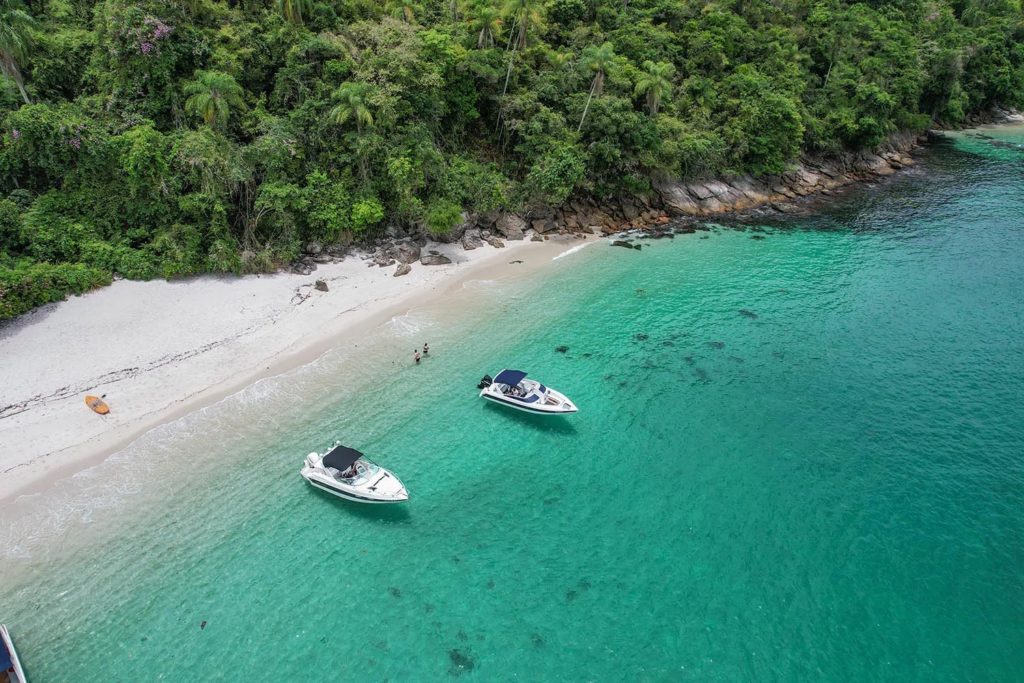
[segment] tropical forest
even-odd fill
[[[389,225],[409,226],[441,238],[469,216],[556,206],[573,199],[645,195],[658,178],[697,179],[736,174],[778,174],[806,152],[824,156],[875,147],[897,132],[957,125],[978,112],[1024,104],[1024,21],[1019,0],[382,0],[0,0],[0,320],[115,279],[173,278],[208,272],[268,272],[294,260],[308,242],[356,244],[380,236]]]

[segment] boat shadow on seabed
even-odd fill
[[[496,416],[504,419],[509,422],[517,423],[523,426],[539,431],[544,432],[576,435],[577,431],[575,425],[559,416],[537,415],[520,411],[509,410],[493,403],[485,402],[484,409]]]

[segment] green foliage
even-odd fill
[[[19,250],[23,243],[21,209],[17,204],[9,199],[1,199],[0,204],[0,254],[9,254]]]
[[[198,71],[195,79],[185,86],[184,91],[188,98],[185,104],[186,110],[199,117],[210,127],[225,126],[233,109],[241,109],[245,106],[242,89],[231,75],[215,71]]]
[[[643,71],[636,81],[634,94],[638,96],[645,96],[649,112],[652,117],[657,115],[662,100],[671,95],[672,89],[672,79],[675,73],[675,67],[671,63],[663,62],[656,63],[647,59],[643,64]]]
[[[363,197],[355,202],[352,207],[351,216],[352,230],[358,234],[365,231],[369,228],[377,225],[383,221],[385,215],[384,211],[384,207],[376,197]]]
[[[276,0],[276,6],[278,11],[285,20],[301,26],[304,22],[304,15],[308,16],[312,8],[312,4],[311,0]]]
[[[31,103],[25,90],[19,64],[25,62],[33,42],[32,30],[36,24],[32,16],[25,11],[24,6],[19,0],[0,0],[0,69],[5,77],[16,84],[26,104]]]
[[[586,173],[585,157],[577,146],[564,143],[550,149],[533,164],[526,179],[526,186],[531,199],[545,204],[556,205],[565,202],[582,182]]]
[[[438,199],[430,204],[426,213],[425,222],[429,233],[436,237],[442,237],[448,235],[454,227],[461,223],[461,206],[447,199]]]
[[[752,66],[744,65],[724,83],[729,96],[726,102],[727,117],[724,122],[723,136],[730,147],[734,163],[739,168],[748,169],[757,174],[781,173],[798,153],[804,130],[796,102],[790,97],[774,90],[770,81]]]
[[[338,239],[343,233],[352,229],[352,202],[348,190],[343,183],[329,178],[324,172],[317,170],[309,175],[304,193],[306,208],[306,218],[309,228],[305,238],[330,243]]]
[[[354,120],[358,130],[362,130],[364,126],[370,127],[375,123],[371,110],[371,99],[376,92],[374,87],[369,83],[357,82],[345,82],[334,93],[332,97],[338,103],[331,111],[330,116],[332,121],[339,125],[343,125],[350,119]]]
[[[13,264],[0,262],[0,320],[13,318],[35,307],[62,300],[69,294],[80,294],[96,287],[111,284],[110,272],[80,264],[55,264],[20,261]]]
[[[110,280],[114,273],[136,278],[273,269],[297,254],[301,243],[372,237],[388,221],[443,235],[462,215],[559,204],[581,194],[602,197],[647,192],[654,177],[706,178],[729,173],[779,173],[805,151],[831,153],[875,147],[896,131],[924,129],[936,121],[955,124],[991,106],[1024,106],[1024,27],[1019,0],[944,0],[885,2],[790,0],[783,3],[688,0],[352,0],[342,3],[295,0],[212,2],[208,0],[0,0],[0,210],[1,316]]]

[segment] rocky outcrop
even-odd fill
[[[698,182],[663,181],[655,184],[656,193],[668,211],[677,216],[705,217],[723,213],[741,211],[760,206],[768,206],[784,212],[790,210],[791,202],[801,197],[819,193],[827,194],[836,189],[854,182],[871,178],[887,176],[915,163],[908,152],[922,141],[915,135],[904,134],[894,136],[875,152],[863,152],[830,158],[802,157],[794,168],[776,176],[753,177],[748,175]]]
[[[432,235],[432,238],[439,242],[446,243],[455,243],[460,241],[466,232],[477,224],[477,217],[467,212],[462,212],[460,216],[460,222],[447,233],[440,235]]]
[[[501,215],[497,220],[495,224],[495,230],[509,240],[520,240],[524,239],[524,232],[527,228],[526,222],[520,215],[507,213]]]
[[[388,256],[401,264],[409,264],[413,263],[419,259],[421,255],[421,247],[416,243],[409,241],[404,241],[394,244],[387,251]]]
[[[873,152],[848,153],[835,157],[803,156],[783,174],[758,177],[747,175],[687,182],[663,180],[653,182],[654,191],[645,196],[623,197],[598,201],[588,198],[576,198],[559,207],[534,207],[522,214],[495,213],[479,216],[463,213],[460,224],[438,241],[457,243],[467,251],[487,245],[503,249],[504,239],[541,241],[553,235],[590,233],[610,235],[629,230],[642,230],[650,238],[668,238],[702,229],[697,222],[680,221],[681,217],[703,218],[719,214],[741,212],[761,207],[765,210],[792,213],[806,210],[807,204],[798,200],[809,196],[826,195],[855,182],[888,176],[915,163],[909,152],[929,139],[910,132],[893,136]],[[423,265],[443,265],[451,262],[449,258],[436,252],[424,255],[422,251],[429,238],[423,225],[388,224],[382,236],[373,241],[373,251],[362,257],[371,265],[383,267],[399,264],[394,276],[403,276],[418,259]],[[351,235],[346,233],[338,244],[325,245],[312,241],[303,246],[304,255],[291,267],[293,271],[307,275],[314,271],[318,263],[337,261],[345,255],[351,242]],[[1017,113],[1003,112],[992,116],[1014,117]]]
[[[472,250],[482,246],[484,242],[482,238],[480,229],[476,228],[470,228],[465,231],[461,240],[461,245],[464,250]]]
[[[398,266],[393,274],[393,277],[398,277],[406,275],[411,272],[411,265],[407,263],[403,263],[398,265]]]

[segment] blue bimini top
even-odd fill
[[[526,372],[515,370],[503,369],[492,381],[494,384],[505,384],[511,386],[516,386],[527,376]]]

